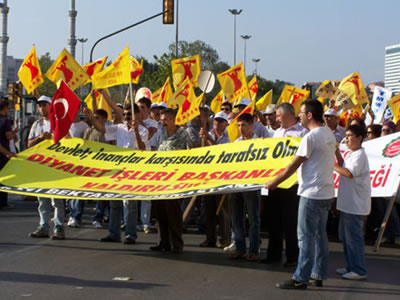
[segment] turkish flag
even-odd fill
[[[64,81],[61,81],[60,87],[56,92],[54,96],[50,105],[49,111],[50,123],[54,136],[54,142],[57,143],[61,139],[66,136],[77,113],[81,102],[80,100]]]

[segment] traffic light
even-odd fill
[[[163,11],[167,11],[167,12],[163,14],[163,24],[174,24],[174,0],[163,0]]]
[[[16,84],[16,97],[22,98],[23,96],[23,86],[21,82],[14,83]]]
[[[8,101],[16,101],[17,99],[17,83],[15,82],[13,83],[9,83],[8,86]]]

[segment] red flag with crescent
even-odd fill
[[[61,81],[60,87],[56,92],[54,96],[50,105],[49,112],[50,122],[51,128],[53,132],[54,138],[54,143],[56,143],[61,139],[67,135],[72,123],[79,108],[80,104],[80,100],[64,81]]]

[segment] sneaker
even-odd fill
[[[225,249],[224,248],[229,246],[231,243],[232,242],[226,241],[228,242],[223,241],[219,241],[216,243],[216,247],[221,249]]]
[[[40,228],[38,228],[33,232],[29,233],[29,237],[34,238],[47,238],[49,237],[49,233],[43,229],[39,227]]]
[[[337,269],[336,270],[336,274],[340,275],[344,275],[344,274],[348,273],[348,272],[347,268],[339,268]]]
[[[236,247],[234,242],[231,243],[231,244],[223,249],[224,253],[232,253],[236,251]]]
[[[354,272],[349,272],[342,275],[343,280],[344,279],[353,280],[365,280],[367,279],[367,275],[360,275]]]
[[[160,245],[155,246],[151,246],[149,249],[152,251],[168,252],[172,251],[171,250],[171,246],[165,246],[158,244]]]
[[[64,240],[65,238],[65,234],[64,230],[57,230],[57,232],[56,230],[51,238],[53,240]]]
[[[93,221],[93,223],[92,223],[95,229],[99,229],[103,228],[102,224],[98,221]]]
[[[250,253],[246,256],[246,260],[249,261],[255,262],[258,261],[258,255],[256,254],[250,254]]]
[[[70,217],[70,218],[67,224],[69,227],[76,228],[80,227],[79,222],[74,218]]]
[[[236,251],[233,252],[229,254],[229,258],[235,260],[242,259],[246,259],[247,257],[248,256],[244,253],[240,253]]]
[[[312,278],[310,278],[309,283],[310,286],[322,287],[323,285],[323,281],[321,280],[316,279]]]
[[[136,241],[134,239],[127,237],[123,242],[123,244],[127,245],[136,244]]]
[[[287,281],[286,281],[283,283],[279,283],[275,286],[278,288],[283,289],[294,289],[303,290],[307,289],[307,285],[301,282],[296,281],[296,280],[291,279]]]
[[[149,226],[148,225],[144,225],[143,229],[144,227],[144,233],[147,234],[151,233],[151,230]]]
[[[119,240],[111,238],[113,237],[107,236],[106,237],[100,238],[99,241],[102,242],[113,242],[118,243],[121,241]]]

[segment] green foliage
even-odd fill
[[[38,91],[41,95],[45,95],[51,97],[53,96],[57,89],[56,85],[52,82],[45,76],[44,75],[54,62],[51,58],[49,53],[47,52],[46,54],[42,55],[39,59],[39,63],[42,74],[43,74],[44,82],[41,86],[38,87]]]

